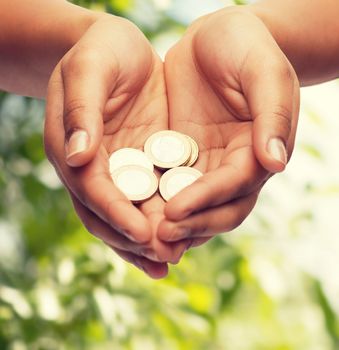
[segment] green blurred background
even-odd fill
[[[302,90],[301,118],[295,153],[285,173],[274,177],[266,186],[252,215],[233,233],[220,236],[204,246],[188,252],[177,266],[171,267],[169,276],[161,281],[152,281],[133,267],[126,264],[100,242],[88,234],[75,216],[67,195],[45,158],[42,145],[43,102],[0,92],[0,349],[21,350],[87,349],[178,350],[320,350],[339,349],[339,161],[336,140],[339,129],[338,82],[334,82]],[[111,0],[94,1],[80,0],[73,2],[98,10],[102,10],[130,18],[143,30],[161,55],[181,36],[187,26],[194,18],[226,5],[232,5],[232,1],[210,0]]]

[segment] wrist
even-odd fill
[[[86,31],[101,15],[64,1],[57,0],[45,2],[31,0],[27,2],[21,2],[19,7],[17,1],[9,2],[3,5],[3,15],[0,24],[0,45],[1,49],[0,66],[0,88],[7,91],[30,96],[43,97],[51,73],[58,62],[64,55],[81,37]]]
[[[99,13],[68,3],[66,3],[62,11],[68,14],[61,17],[57,16],[53,18],[59,17],[51,22],[49,20],[45,31],[41,31],[42,35],[42,41],[41,46],[44,46],[43,42],[47,42],[51,50],[55,52],[57,61],[68,51],[75,45],[89,28],[93,24],[103,15]]]
[[[275,13],[274,7],[272,8],[264,5],[259,2],[254,4],[246,5],[230,6],[223,9],[221,11],[222,16],[232,16],[226,20],[228,20],[235,15],[239,16],[254,16],[261,21],[281,48],[288,49],[286,39],[287,31],[284,32],[285,27],[289,27],[289,23],[282,23],[279,14]],[[244,17],[244,21],[246,17]],[[286,20],[283,21],[286,22]]]
[[[338,76],[339,66],[337,58],[339,54],[339,43],[338,36],[333,33],[338,33],[339,27],[339,23],[337,19],[339,14],[339,6],[337,0],[327,0],[322,2],[302,0],[298,1],[288,0],[263,0],[259,2],[245,7],[254,14],[262,21],[293,66],[302,85],[311,85],[337,78]]]
[[[245,6],[247,10],[260,19],[277,43],[283,52],[288,55],[292,48],[288,47],[293,43],[289,40],[289,36],[292,34],[297,42],[297,37],[298,33],[294,32],[294,28],[293,23],[288,23],[288,19],[281,19],[281,15],[275,11],[275,8],[270,7],[260,3]]]
[[[296,20],[292,15],[289,17],[283,14],[279,6],[270,1],[255,3],[255,4],[225,8],[225,14],[232,15],[236,14],[246,16],[254,16],[267,30],[292,65],[298,76],[298,77],[302,84],[308,83],[304,60],[307,53],[307,48],[305,45],[305,40],[302,32],[296,24]],[[248,18],[244,17],[243,21],[249,22]]]
[[[62,29],[68,33],[68,35],[65,39],[65,47],[67,51],[73,47],[80,39],[85,33],[96,21],[107,18],[112,16],[106,13],[94,11],[75,5],[68,3],[70,7],[71,12],[69,17],[65,19],[65,23],[60,23],[61,26],[66,25]],[[67,30],[64,30],[66,26]]]

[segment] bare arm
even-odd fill
[[[333,79],[339,77],[339,0],[334,0],[264,0],[247,7],[253,12],[264,22],[281,48],[287,56],[295,69],[302,85],[310,85]]]
[[[0,0],[0,89],[20,94],[38,97],[44,97],[46,92],[47,84],[51,73],[57,63],[62,57],[79,39],[86,30],[94,21],[94,13],[63,0],[27,0],[23,1],[17,0]]]

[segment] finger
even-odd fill
[[[150,244],[152,246],[141,251],[143,255],[153,261],[162,262],[167,262],[173,264],[177,264],[186,250],[190,242],[184,241],[177,242],[171,243],[165,243],[157,238],[156,233],[159,224],[164,218],[164,208],[165,204],[163,199],[157,194],[147,201],[141,204],[140,208],[147,217],[153,232],[152,235],[153,238]]]
[[[80,202],[109,225],[132,240],[142,243],[147,242],[151,239],[151,230],[145,216],[136,208],[132,204],[115,186],[109,174],[108,165],[108,156],[104,146],[100,147],[92,162],[83,167],[77,168],[73,168],[69,167],[65,160],[64,153],[64,133],[62,112],[63,100],[63,90],[60,73],[61,72],[55,71],[50,80],[47,98],[45,126],[44,139],[46,154],[69,191],[73,193]]]
[[[113,249],[126,257],[128,256],[133,258],[131,262],[139,268],[152,276],[163,276],[165,270],[163,262],[159,265],[159,261],[153,261],[153,259],[148,259],[147,252],[151,250],[154,255],[152,248],[143,247],[142,245],[131,242],[119,233],[104,223],[85,207],[71,194],[71,198],[76,212],[88,231],[105,242],[109,246]],[[191,240],[186,240],[184,246],[191,245]],[[172,243],[172,245],[179,245],[176,243]],[[182,246],[184,242],[180,242]],[[183,253],[186,249],[182,249]]]
[[[63,117],[65,132],[65,148],[67,164],[70,166],[81,166],[89,162],[95,155],[101,142],[103,134],[103,113],[108,97],[115,85],[115,80],[117,76],[117,69],[114,57],[107,59],[105,53],[94,48],[84,49],[84,45],[79,49],[71,53],[62,62],[61,69],[64,92],[64,113]]]
[[[192,245],[192,240],[188,239],[189,240],[178,240],[174,242],[164,242],[157,237],[157,240],[153,241],[151,253],[148,255],[146,252],[142,255],[148,258],[153,261],[170,263],[175,265],[179,263],[181,259],[184,254]],[[154,253],[156,255],[156,259],[152,259]]]
[[[247,65],[240,77],[245,96],[248,101],[250,112],[254,121],[253,130],[253,144],[255,153],[262,166],[270,172],[275,173],[284,170],[293,147],[295,137],[299,106],[299,84],[295,73],[292,67],[280,51],[278,47],[269,49],[267,57],[260,56],[254,58],[252,63]]]
[[[91,163],[84,167],[76,168],[64,167],[62,171],[64,175],[68,180],[68,186],[81,202],[85,206],[95,213],[108,224],[131,240],[141,243],[147,243],[151,238],[151,228],[146,218],[126,197],[114,184],[108,171],[107,166],[106,152],[102,147]]]
[[[256,17],[248,13],[243,18],[235,16],[232,21],[225,21],[223,16],[216,17],[213,21],[213,25],[220,25],[224,30],[224,35],[216,35],[215,40],[208,40],[211,34],[208,30],[199,32],[195,46],[198,50],[198,61],[208,73],[209,80],[220,82],[214,86],[221,92],[228,108],[241,118],[254,120],[253,133],[253,141],[255,153],[259,161],[265,169],[272,173],[282,171],[285,167],[293,147],[298,113],[299,99],[299,88],[298,80],[293,68],[263,23]],[[239,30],[244,31],[241,41],[236,40],[239,36]],[[229,39],[227,45],[224,44],[225,36]],[[253,43],[253,36],[260,39]],[[229,47],[234,47],[230,56]],[[251,28],[251,32],[247,33],[246,29]]]
[[[96,216],[87,209],[72,195],[71,196],[72,200],[76,211],[82,221],[89,232],[102,240],[122,257],[129,262],[131,262],[140,269],[155,278],[160,278],[165,276],[167,272],[166,264],[159,264],[140,256],[139,252],[143,248],[139,245],[132,243],[98,219]]]
[[[166,277],[168,273],[168,267],[166,263],[159,263],[153,262],[145,258],[142,258],[138,256],[128,252],[114,248],[112,247],[113,250],[122,258],[126,261],[133,264],[135,266],[139,269],[143,271],[149,276],[154,279],[160,279]]]
[[[254,207],[258,194],[254,193],[250,195],[212,209],[208,209],[200,213],[194,214],[183,220],[178,222],[173,222],[165,220],[160,223],[158,230],[158,235],[160,239],[171,242],[190,238],[193,239],[205,237],[211,237],[219,233],[231,231],[242,223]]]
[[[165,215],[168,220],[173,221],[180,221],[192,214],[206,208],[218,206],[234,199],[248,194],[259,188],[266,179],[268,174],[255,159],[252,152],[252,147],[245,147],[234,152],[229,155],[226,163],[216,170],[210,171],[172,198],[165,206]]]
[[[103,241],[108,245],[115,248],[133,253],[137,255],[142,255],[143,246],[139,244],[133,242],[128,239],[101,220],[92,212],[82,205],[80,201],[73,195],[71,193],[71,198],[76,212],[87,230],[92,234]]]

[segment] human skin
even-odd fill
[[[164,202],[159,195],[136,207],[114,186],[108,171],[108,154],[121,147],[132,147],[141,148],[148,136],[156,131],[168,128],[167,102],[162,63],[142,33],[131,22],[118,17],[92,12],[64,1],[54,0],[47,1],[31,0],[25,2],[13,1],[0,1],[1,18],[0,27],[0,87],[8,91],[47,99],[45,130],[45,147],[47,155],[70,194],[76,211],[88,230],[111,246],[118,254],[155,278],[162,277],[167,274],[167,262],[177,262],[188,243],[170,244],[159,241],[155,234],[158,223],[163,217]]]
[[[191,135],[201,147],[198,161],[194,166],[204,173],[204,176],[172,198],[166,205],[165,210],[166,219],[161,222],[158,231],[159,237],[166,241],[175,241],[187,238],[209,238],[218,233],[230,231],[239,226],[252,210],[260,190],[271,174],[283,170],[293,148],[299,108],[299,87],[298,80],[293,68],[264,25],[257,17],[236,8],[231,8],[208,15],[194,22],[179,43],[170,50],[165,61],[165,69],[170,116],[170,128]]]
[[[71,195],[76,211],[88,230],[111,246],[118,254],[142,269],[154,278],[163,277],[167,272],[167,262],[177,262],[188,243],[170,244],[159,241],[156,235],[157,225],[163,218],[164,200],[157,194],[140,205],[134,206],[115,186],[109,173],[108,164],[109,155],[117,149],[129,147],[142,149],[147,138],[154,132],[168,128],[167,102],[162,63],[140,31],[132,24],[126,20],[107,15],[102,17],[91,26],[77,43],[60,61],[53,72],[48,87],[45,130],[45,148],[48,156]],[[65,159],[64,144],[68,153]],[[75,81],[83,83],[75,85]]]
[[[273,37],[287,57],[293,66],[298,76],[301,86],[306,86],[316,84],[334,79],[339,77],[339,20],[339,2],[336,0],[300,0],[296,1],[290,0],[264,0],[244,8],[258,17],[265,25],[271,33]]]
[[[52,70],[63,56],[79,39],[96,18],[93,12],[71,4],[63,0],[56,0],[42,1],[38,0],[12,1],[0,0],[0,45],[1,49],[0,62],[0,88],[6,91],[33,97],[43,98],[46,96],[47,86]]]
[[[144,130],[142,144],[149,134],[157,130],[154,126],[155,121],[163,120],[158,129],[171,128],[189,133],[192,126],[200,125],[201,134],[194,132],[190,134],[203,146],[198,166],[206,175],[203,179],[189,189],[164,207],[163,201],[157,196],[139,208],[150,226],[150,244],[133,246],[123,241],[117,251],[124,257],[140,266],[153,277],[163,277],[166,273],[166,264],[157,264],[151,260],[176,262],[189,245],[199,245],[217,233],[227,231],[237,227],[252,210],[261,187],[273,173],[283,170],[293,149],[299,104],[299,84],[294,70],[265,24],[256,12],[260,7],[253,7],[246,15],[230,9],[226,9],[227,18],[218,14],[209,16],[208,31],[199,20],[191,29],[200,22],[202,34],[194,37],[196,60],[201,72],[193,71],[188,86],[181,79],[186,76],[187,65],[181,63],[178,75],[171,71],[171,57],[180,43],[167,55],[166,68],[167,94],[170,116],[165,117],[165,100],[159,96],[166,97],[160,68],[150,75],[154,89],[148,89],[149,85],[145,83],[141,96],[151,97],[150,101],[161,101],[153,111],[145,110],[145,119],[148,126],[152,125],[148,133]],[[90,209],[113,228],[119,218],[129,225],[131,217],[137,218],[137,213],[119,211],[121,204],[113,212],[117,215],[111,220],[106,220],[106,213],[88,205],[95,199],[91,196],[84,209]],[[209,85],[199,102],[196,113],[190,113],[194,102],[188,96],[201,96],[194,88],[203,89],[196,81],[206,79]],[[77,154],[73,163],[66,157],[66,162],[72,166],[82,165],[91,158],[90,148]],[[143,226],[139,224],[130,229],[118,227],[119,234],[128,231],[134,238],[138,236],[136,229]],[[224,24],[224,18],[228,21],[228,28],[222,34],[230,33],[229,41],[217,35]],[[220,104],[222,93],[214,83],[219,80],[229,89]],[[168,243],[179,242],[175,247],[163,246],[157,236],[163,239],[170,232]],[[97,222],[89,228],[94,234],[104,231]],[[82,117],[73,129],[88,129]],[[77,193],[90,193],[86,176],[83,187]],[[204,123],[213,112],[221,113],[216,118]],[[132,140],[140,139],[131,134],[132,141],[123,145],[137,147]],[[231,78],[225,77],[225,61],[231,74]],[[112,242],[117,242],[119,235],[112,237],[111,231],[107,230]],[[316,75],[324,80],[324,71],[320,69]],[[120,130],[114,129],[114,136],[119,136]],[[253,39],[258,43],[263,40],[260,46],[253,45]],[[205,47],[208,42],[214,43],[214,47]],[[178,61],[174,59],[172,67],[178,66]],[[251,34],[246,45],[246,32]],[[236,30],[240,25],[242,38]],[[119,61],[125,63],[125,53]],[[132,129],[127,117],[127,129]],[[215,64],[215,58],[219,58],[220,65]],[[149,114],[155,116],[150,124]],[[138,68],[142,67],[139,54]],[[115,149],[115,143],[112,148],[108,149],[108,153]],[[113,108],[114,120],[118,117]],[[122,38],[116,37],[115,45]],[[252,44],[254,49],[245,51]],[[93,131],[98,124],[92,123]],[[154,61],[160,66],[157,56]],[[189,117],[196,115],[194,122]],[[151,259],[140,258],[140,254]],[[299,72],[302,79],[304,70]],[[183,52],[188,49],[183,45]],[[99,207],[102,200],[98,198]],[[124,146],[118,143],[117,148]],[[172,232],[180,232],[177,236]],[[130,51],[135,50],[134,44]]]
[[[180,43],[167,55],[166,66],[167,93],[165,87],[162,63],[139,31],[131,23],[113,16],[96,14],[60,0],[28,0],[24,2],[12,1],[0,1],[1,20],[0,27],[0,86],[5,90],[32,96],[45,97],[49,76],[45,141],[47,154],[72,197],[77,213],[90,231],[111,246],[123,257],[143,269],[152,277],[164,277],[167,272],[167,264],[155,261],[177,261],[188,246],[201,244],[218,232],[233,229],[248,215],[264,182],[275,172],[283,170],[293,147],[298,105],[297,80],[293,69],[284,55],[291,61],[302,84],[307,84],[334,78],[337,67],[332,55],[338,52],[337,41],[331,40],[318,51],[317,46],[302,39],[314,32],[314,44],[330,36],[337,27],[335,14],[338,9],[336,2],[299,1],[297,8],[293,1],[266,1],[255,5],[227,9],[205,17],[194,23]],[[108,154],[120,147],[141,147],[148,135],[158,130],[172,128],[189,133],[200,142],[201,156],[197,166],[206,173],[204,179],[181,193],[165,206],[161,198],[157,196],[136,208],[113,186],[108,174],[107,163]],[[224,95],[216,87],[215,81],[225,82],[229,94]],[[265,146],[272,137],[279,140],[271,147]],[[241,76],[238,60],[247,64]],[[253,46],[252,54],[245,58],[244,51]],[[190,193],[198,201],[192,206],[189,202]],[[306,5],[309,11],[306,23],[303,10]],[[294,26],[303,19],[302,31]],[[276,96],[281,87],[287,96]],[[294,12],[293,23],[289,22],[291,8]],[[266,91],[273,91],[272,96],[263,97]],[[187,53],[194,53],[194,62],[188,57]],[[315,19],[320,26],[312,30]],[[167,97],[169,101],[170,117],[167,113]],[[329,7],[323,15],[319,8]],[[34,8],[34,17],[26,15]],[[191,99],[193,95],[201,97],[197,100]],[[181,237],[176,231],[186,232]],[[244,38],[236,31],[240,28]],[[191,63],[198,64],[196,70]],[[271,63],[268,57],[275,58]]]
[[[218,233],[232,230],[244,220],[253,208],[259,191],[272,174],[282,170],[287,162],[277,162],[280,155],[282,161],[285,147],[289,158],[293,149],[299,106],[299,80],[302,85],[316,84],[339,76],[339,37],[333,33],[339,33],[339,3],[335,1],[278,1],[266,0],[250,6],[230,7],[203,17],[194,22],[180,41],[168,54],[165,62],[170,116],[170,128],[188,133],[197,140],[201,149],[199,160],[195,166],[206,174],[167,203],[165,209],[166,219],[161,222],[157,233],[164,241],[175,241],[187,238],[195,238],[195,245],[199,245]],[[276,147],[271,158],[269,141],[273,139],[281,139],[280,152]]]

